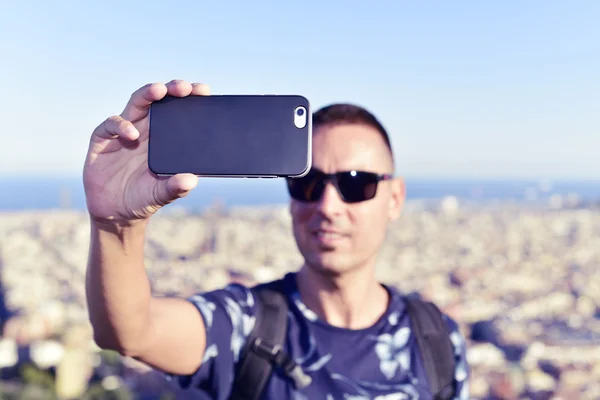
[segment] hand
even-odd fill
[[[173,80],[165,85],[160,83],[149,84],[134,92],[121,115],[110,117],[97,127],[92,134],[83,172],[84,185],[88,210],[92,218],[99,221],[110,221],[127,224],[141,220],[146,220],[163,206],[185,196],[197,185],[198,179],[194,174],[179,174],[169,177],[158,177],[148,169],[149,110],[152,103],[161,99],[168,95],[182,97],[193,95],[209,95],[209,86]]]

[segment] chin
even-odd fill
[[[329,252],[327,253],[322,253],[316,256],[314,254],[305,256],[307,266],[320,274],[333,277],[340,276],[356,268],[354,264],[344,256],[339,254],[335,254],[335,252]]]

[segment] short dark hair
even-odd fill
[[[355,124],[364,125],[373,128],[380,134],[389,150],[392,157],[393,162],[394,156],[389,136],[386,130],[377,118],[370,112],[364,108],[353,104],[345,103],[336,103],[321,108],[313,113],[312,122],[313,129],[328,125],[349,124]]]

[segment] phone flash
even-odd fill
[[[296,127],[300,129],[305,127],[307,123],[307,115],[305,107],[300,106],[295,108],[294,113],[294,123]]]

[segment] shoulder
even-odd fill
[[[466,352],[466,341],[461,331],[460,326],[457,321],[433,302],[422,298],[416,294],[410,294],[406,295],[395,292],[397,299],[398,308],[403,310],[409,317],[413,317],[409,309],[409,302],[416,306],[412,314],[419,315],[421,322],[426,324],[426,330],[434,329],[439,332],[448,334],[454,353],[456,357],[463,357]],[[435,314],[433,317],[438,322],[433,323],[431,314]],[[413,326],[416,321],[411,321]]]
[[[447,330],[450,336],[457,333],[460,334],[460,328],[458,323],[447,313],[433,301],[423,298],[417,293],[404,294],[392,288],[392,294],[397,299],[396,303],[398,308],[402,309],[403,311],[410,312],[409,307],[409,302],[418,310],[413,312],[420,314],[424,312],[428,314],[435,314],[436,320],[442,319]]]
[[[441,326],[438,319],[436,330],[444,329],[443,333],[448,335],[453,358],[453,378],[456,384],[457,392],[460,394],[459,399],[468,398],[468,390],[469,368],[467,362],[466,340],[461,332],[459,324],[449,315],[441,310],[438,306],[433,303],[423,299],[418,299],[427,304],[433,304],[439,317],[441,317],[443,323]],[[415,297],[411,296],[404,296],[404,301],[407,302],[407,300]],[[432,306],[428,306],[429,310],[434,310]]]
[[[198,310],[204,319],[205,324],[208,331],[217,323],[221,324],[226,321],[236,325],[243,323],[243,320],[250,318],[255,314],[255,300],[252,291],[246,286],[235,283],[236,284],[230,284],[222,288],[206,292],[199,292],[187,298]]]
[[[289,298],[290,295],[288,285],[284,279],[261,283],[253,286],[248,286],[237,283],[231,283],[224,287],[206,292],[199,292],[187,298],[201,313],[210,327],[213,314],[225,311],[234,321],[242,316],[254,317],[257,310],[258,302],[266,297],[260,294],[267,292],[281,293],[285,297]]]
[[[215,303],[226,303],[233,302],[242,306],[253,306],[254,302],[254,297],[250,288],[241,284],[233,283],[224,287],[206,292],[199,292],[187,298],[188,300],[198,306],[205,306],[209,305],[213,307]]]

